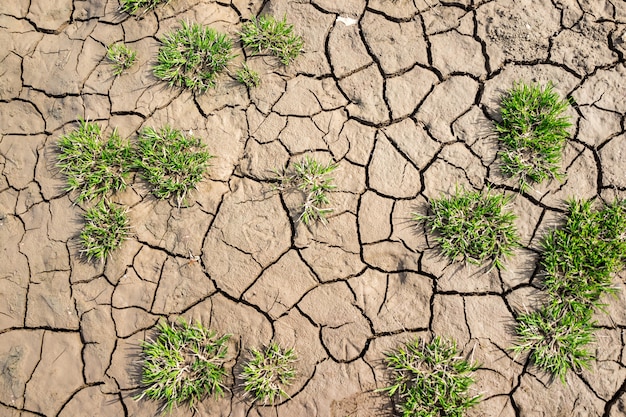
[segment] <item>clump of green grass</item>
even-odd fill
[[[157,325],[158,335],[156,339],[142,342],[143,356],[142,384],[146,385],[140,395],[134,398],[139,400],[145,397],[158,401],[164,401],[162,411],[171,411],[174,406],[179,406],[186,403],[193,409],[195,402],[203,400],[205,396],[212,394],[217,397],[223,394],[225,388],[224,383],[226,372],[224,365],[227,352],[227,345],[230,335],[217,336],[216,332],[206,329],[200,322],[193,326],[182,319],[178,325],[162,322]]]
[[[168,126],[158,131],[151,127],[147,127],[140,132],[138,143],[137,156],[135,165],[141,170],[142,177],[153,185],[153,194],[158,198],[162,199],[175,198],[179,207],[183,204],[189,191],[195,189],[197,185],[203,178],[209,166],[209,161],[212,157],[200,139],[191,135],[186,136],[182,131]]]
[[[116,44],[109,45],[107,49],[107,58],[112,62],[115,76],[121,75],[123,71],[129,68],[136,62],[137,56],[136,52],[132,50],[122,43],[114,43]]]
[[[78,202],[104,196],[112,192],[125,190],[127,184],[126,180],[132,168],[132,151],[129,143],[121,139],[115,130],[107,139],[103,138],[100,126],[96,123],[81,120],[79,128],[59,138],[58,145],[60,152],[57,165],[62,173],[67,177],[67,191],[78,191]]]
[[[130,228],[126,208],[118,206],[106,200],[101,200],[96,206],[90,209],[84,214],[85,224],[80,234],[80,238],[83,248],[81,252],[86,256],[89,261],[95,258],[104,261],[109,254],[120,246],[124,240],[128,238]]]
[[[413,213],[413,220],[424,223],[428,229],[436,234],[436,241],[443,254],[454,261],[461,260],[474,264],[481,264],[488,260],[499,269],[503,267],[503,260],[512,254],[513,249],[519,246],[519,236],[514,225],[515,215],[504,208],[510,203],[511,198],[502,194],[492,194],[489,190],[485,193],[457,189],[454,196],[448,198],[444,197],[430,201],[430,207],[431,215],[424,215]]]
[[[154,9],[160,4],[167,4],[171,0],[120,0],[120,5],[119,10],[128,13],[132,15],[136,14],[139,10],[143,10],[142,14]]]
[[[588,368],[593,357],[585,347],[594,340],[595,323],[591,319],[595,310],[602,307],[602,297],[606,294],[615,294],[617,290],[612,284],[612,275],[624,268],[626,260],[626,200],[616,201],[595,211],[591,201],[585,200],[580,201],[572,200],[568,204],[567,219],[563,227],[553,230],[542,242],[542,264],[545,274],[543,284],[549,298],[548,304],[536,312],[520,314],[517,318],[518,342],[512,349],[518,353],[529,352],[531,361],[541,369],[559,378],[564,382],[568,369],[578,372],[583,368]]]
[[[534,312],[520,314],[517,318],[516,332],[518,336],[518,343],[511,349],[518,354],[528,351],[532,362],[539,368],[553,376],[558,377],[564,384],[568,369],[578,373],[585,368],[589,368],[593,356],[587,347],[594,339],[593,334],[595,327],[591,319],[592,311],[588,309],[575,312],[562,303],[554,302]]]
[[[540,183],[547,179],[561,179],[562,175],[559,170],[564,146],[569,134],[567,130],[571,125],[570,118],[564,114],[570,103],[566,100],[561,100],[559,96],[553,89],[550,83],[544,88],[538,85],[529,85],[519,82],[502,98],[501,111],[502,122],[496,124],[496,129],[503,148],[499,154],[502,162],[501,169],[506,176],[518,178],[521,191],[526,191],[532,183]]]
[[[304,42],[300,36],[294,33],[294,28],[292,24],[287,23],[286,16],[281,20],[276,20],[273,16],[263,15],[244,24],[240,33],[241,40],[244,47],[249,49],[255,54],[268,53],[277,57],[283,65],[288,65],[298,57],[304,46]]]
[[[258,401],[262,401],[264,405],[268,404],[273,405],[278,398],[288,398],[288,394],[284,391],[283,387],[288,386],[295,377],[294,363],[297,359],[296,355],[293,349],[284,350],[276,343],[271,343],[267,348],[261,351],[253,348],[251,351],[253,358],[244,365],[241,377],[244,381],[243,385],[245,392],[250,394]]]
[[[386,354],[386,363],[393,373],[393,384],[381,390],[392,396],[397,396],[399,400],[398,408],[403,417],[434,417],[438,416],[455,417],[462,417],[466,410],[480,402],[480,395],[470,395],[470,388],[474,381],[472,374],[478,368],[478,364],[469,362],[462,358],[455,342],[436,337],[429,344],[419,338],[402,346],[396,350]]]
[[[245,85],[249,88],[257,87],[260,83],[260,77],[257,71],[252,70],[245,62],[240,69],[236,73],[236,77],[238,82]]]
[[[332,208],[326,207],[330,202],[326,194],[336,188],[330,175],[339,165],[330,161],[325,165],[312,158],[307,156],[302,161],[293,163],[290,172],[282,175],[277,174],[280,184],[277,188],[281,190],[294,187],[305,194],[305,201],[301,208],[301,213],[298,220],[308,225],[313,221],[321,221],[323,224],[326,220],[326,215],[332,212]]]
[[[191,24],[183,20],[181,28],[168,34],[161,40],[162,44],[157,57],[157,64],[153,71],[156,77],[168,82],[170,86],[176,86],[190,89],[193,91],[202,92],[215,86],[217,75],[226,68],[229,62],[236,56],[232,54],[232,42],[228,36],[220,33],[209,27],[203,27],[196,23]]]

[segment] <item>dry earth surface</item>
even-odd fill
[[[288,391],[292,398],[273,408],[252,405],[237,388],[220,400],[205,399],[196,414],[206,416],[392,416],[394,403],[376,390],[387,383],[382,354],[410,337],[438,335],[453,338],[482,365],[474,377],[483,401],[469,416],[626,416],[626,276],[616,277],[620,292],[599,318],[593,369],[568,376],[566,385],[554,382],[512,352],[514,313],[538,305],[538,241],[563,218],[564,201],[570,197],[611,199],[626,197],[626,62],[626,2],[622,0],[265,0],[174,0],[139,20],[117,11],[118,0],[3,0],[0,7],[0,416],[155,416],[160,404],[132,399],[140,389],[139,344],[162,318],[199,319],[216,331],[233,334],[229,353],[230,385],[234,387],[248,348],[266,345],[273,339],[298,350],[298,377]],[[79,255],[78,237],[85,205],[76,205],[55,165],[57,138],[75,128],[77,118],[88,118],[131,139],[140,127],[169,125],[201,135],[217,159],[186,209],[152,198],[141,181],[114,199],[129,206],[134,235],[106,263],[86,263]],[[196,96],[159,82],[151,73],[161,37],[185,18],[235,35],[242,21],[261,12],[287,17],[306,41],[304,53],[288,68],[267,57],[250,57],[250,66],[261,71],[262,86],[250,91],[225,75],[214,90]],[[559,94],[572,97],[573,139],[567,144],[563,165],[567,178],[518,195],[515,183],[500,176],[492,127],[501,94],[519,80],[554,83]],[[524,245],[502,271],[451,264],[439,256],[431,240],[410,221],[410,212],[425,210],[428,199],[450,192],[457,185],[483,190],[488,184],[516,195],[512,204]],[[339,162],[331,199],[335,210],[327,225],[307,227],[297,222],[297,196],[278,194],[272,187],[273,171],[308,154]],[[105,58],[106,46],[121,40],[138,52],[139,62],[118,78]],[[177,409],[172,416],[192,415],[189,409]]]

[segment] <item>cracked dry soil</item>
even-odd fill
[[[156,416],[159,404],[133,400],[140,386],[139,342],[149,336],[159,318],[199,319],[215,330],[234,334],[230,351],[230,386],[241,383],[236,378],[248,347],[259,347],[275,339],[299,352],[298,377],[288,391],[292,398],[274,408],[252,406],[237,388],[221,399],[201,402],[197,416],[392,416],[394,404],[375,389],[386,385],[382,354],[410,337],[438,335],[454,338],[482,364],[474,386],[484,399],[468,416],[626,416],[626,275],[615,277],[620,293],[600,316],[593,369],[567,376],[567,385],[553,382],[512,352],[514,312],[538,305],[538,243],[547,230],[560,223],[566,198],[626,198],[626,132],[626,2],[622,0],[264,0],[175,0],[138,20],[117,12],[118,0],[4,0],[0,4],[0,416]],[[502,272],[452,264],[441,258],[426,235],[409,221],[410,212],[425,210],[427,200],[452,190],[457,184],[482,190],[489,184],[516,194],[515,183],[502,178],[496,163],[497,144],[491,131],[500,95],[517,81],[555,83],[557,92],[576,101],[570,112],[574,125],[563,163],[567,178],[515,196],[513,206],[523,244]],[[188,209],[152,199],[140,180],[115,200],[129,206],[134,236],[104,264],[82,262],[77,239],[84,207],[75,205],[55,167],[57,137],[76,127],[77,117],[89,118],[130,138],[140,127],[171,125],[203,137],[216,159]],[[261,71],[262,85],[250,92],[225,75],[215,89],[198,96],[165,86],[150,73],[162,35],[186,18],[234,35],[244,20],[261,12],[287,17],[306,41],[305,52],[287,69],[266,57],[249,57],[250,66]],[[303,227],[289,198],[272,191],[271,173],[306,154],[339,162],[332,199],[335,210],[327,226]],[[138,52],[139,62],[117,79],[105,57],[107,45],[121,40]],[[173,416],[191,415],[188,409],[178,409]]]

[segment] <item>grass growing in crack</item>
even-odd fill
[[[437,416],[456,417],[462,417],[466,410],[478,403],[481,395],[470,396],[470,388],[474,381],[472,373],[478,368],[478,364],[469,362],[461,357],[455,342],[436,337],[429,344],[419,338],[402,346],[396,350],[386,354],[386,364],[393,374],[393,384],[380,390],[391,396],[397,396],[399,400],[398,408],[403,417],[433,417]]]
[[[298,220],[309,226],[311,222],[320,221],[323,223],[326,221],[326,215],[332,212],[332,208],[326,207],[330,202],[326,193],[336,188],[330,175],[338,166],[330,161],[325,165],[312,158],[307,156],[302,161],[293,163],[289,174],[277,175],[281,185],[277,188],[281,190],[291,187],[295,187],[306,195],[304,203],[301,208],[301,213]]]
[[[220,33],[209,27],[203,27],[196,23],[191,24],[183,20],[181,28],[168,34],[161,40],[163,44],[158,52],[157,63],[154,69],[154,73],[157,78],[167,81],[170,86],[182,87],[201,92],[215,86],[217,75],[226,68],[228,64],[234,57],[232,53],[232,42],[228,36]]]
[[[564,114],[570,103],[566,100],[561,100],[559,96],[553,89],[550,83],[544,88],[538,85],[529,85],[519,82],[502,99],[501,110],[502,122],[495,124],[503,149],[499,154],[502,162],[502,171],[506,176],[518,178],[521,191],[526,191],[533,183],[540,183],[547,179],[562,178],[559,168],[565,143],[570,134],[566,131],[571,125],[570,118]]]
[[[580,201],[572,200],[568,204],[567,217],[564,226],[551,232],[543,241],[542,266],[545,272],[543,284],[549,297],[549,303],[538,311],[519,315],[517,329],[518,340],[512,349],[518,353],[529,352],[531,361],[541,369],[564,381],[568,370],[576,372],[588,367],[593,357],[585,347],[593,341],[594,324],[591,318],[596,308],[603,308],[602,297],[606,294],[615,294],[617,290],[612,285],[612,275],[625,267],[626,259],[626,200],[616,201],[595,211],[591,201],[585,200]]]
[[[443,197],[431,200],[430,207],[431,215],[424,215],[413,213],[414,220],[425,224],[428,229],[436,234],[436,241],[443,254],[452,260],[462,260],[475,264],[480,264],[489,259],[496,268],[502,268],[504,258],[511,255],[513,249],[519,246],[519,238],[514,223],[515,215],[511,212],[504,210],[512,198],[501,194],[482,193],[477,191],[468,191],[461,189],[457,189],[454,196],[449,198]]]
[[[238,82],[245,85],[249,88],[257,87],[260,83],[260,77],[257,71],[252,70],[245,62],[240,69],[236,73],[236,77]]]
[[[140,10],[143,10],[142,14],[154,9],[160,4],[167,4],[171,0],[120,0],[120,5],[119,10],[134,15]]]
[[[518,343],[511,349],[517,353],[530,352],[530,359],[537,367],[550,374],[557,377],[564,383],[568,371],[580,372],[584,368],[589,368],[593,356],[586,348],[593,340],[594,324],[591,319],[592,310],[574,312],[565,305],[557,302],[553,302],[537,311],[518,315],[517,320],[516,332],[518,336]]]
[[[61,136],[58,142],[60,153],[57,166],[67,178],[67,191],[79,191],[77,199],[79,202],[105,196],[111,192],[124,190],[127,185],[126,180],[130,173],[132,166],[132,152],[129,143],[122,140],[115,130],[106,140],[102,136],[101,128],[98,124],[81,120],[79,128],[65,135]]]
[[[115,76],[121,75],[123,71],[129,68],[136,62],[137,56],[136,52],[132,50],[122,43],[117,43],[108,46],[107,51],[107,56],[108,60],[112,62]]]
[[[244,381],[243,385],[245,392],[250,394],[258,401],[262,401],[264,405],[268,404],[273,405],[278,398],[288,398],[288,394],[284,391],[283,387],[289,385],[295,376],[295,370],[293,365],[297,358],[293,349],[284,350],[276,343],[272,343],[265,350],[261,351],[254,349],[251,350],[253,358],[245,364],[241,376]]]
[[[288,65],[298,57],[304,46],[304,42],[300,35],[294,34],[294,28],[292,24],[287,23],[286,16],[281,20],[276,20],[273,16],[263,15],[244,24],[240,33],[241,40],[244,47],[249,49],[255,54],[268,53],[277,57],[283,65]]]
[[[128,237],[130,228],[126,209],[115,205],[107,200],[101,200],[96,206],[90,209],[85,213],[84,218],[86,222],[80,234],[80,238],[83,248],[81,251],[90,261],[94,258],[104,261],[109,254],[120,246],[124,240]]]
[[[191,135],[187,136],[180,130],[166,127],[158,131],[148,126],[139,133],[137,156],[135,165],[141,170],[141,176],[153,185],[153,194],[158,198],[162,199],[175,198],[179,207],[183,204],[189,191],[196,188],[197,184],[202,180],[209,166],[209,161],[212,157],[200,139]]]
[[[178,325],[162,322],[157,325],[158,335],[156,339],[142,342],[143,356],[142,384],[146,385],[140,395],[134,398],[139,400],[145,397],[158,401],[164,401],[162,411],[171,411],[173,407],[187,403],[193,409],[195,401],[200,401],[206,396],[212,394],[218,397],[222,394],[225,388],[223,379],[227,375],[224,367],[225,357],[227,353],[227,345],[230,335],[217,336],[216,332],[207,329],[199,323],[193,326],[182,319]]]

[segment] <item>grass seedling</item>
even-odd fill
[[[480,399],[480,395],[470,396],[470,388],[474,381],[472,374],[478,368],[478,364],[469,362],[461,357],[455,342],[445,340],[436,336],[430,343],[417,339],[402,346],[386,355],[386,364],[393,374],[393,384],[380,390],[399,399],[398,407],[403,417],[462,417],[467,409],[477,404]]]
[[[281,175],[277,174],[280,185],[278,189],[282,190],[291,187],[295,187],[306,195],[305,201],[301,208],[301,213],[298,220],[308,225],[313,221],[321,221],[323,224],[326,220],[326,215],[332,212],[332,208],[326,207],[330,202],[326,193],[331,191],[336,187],[333,183],[333,178],[329,176],[337,167],[338,165],[329,161],[326,165],[323,164],[308,156],[301,161],[292,164],[292,168],[290,173]]]
[[[281,20],[277,20],[272,16],[263,15],[244,24],[240,33],[241,40],[244,47],[250,49],[253,55],[264,53],[268,53],[277,57],[283,65],[288,65],[298,57],[304,46],[304,42],[300,36],[294,33],[293,25],[287,23],[286,16]]]
[[[566,223],[562,228],[552,231],[543,241],[542,265],[546,273],[544,285],[552,298],[569,300],[570,304],[596,306],[604,293],[615,293],[616,290],[612,284],[612,274],[623,268],[626,260],[626,200],[612,203],[597,211],[593,210],[591,201],[581,201],[571,200],[568,206]]]
[[[86,256],[89,261],[95,258],[104,261],[109,254],[120,246],[124,240],[126,240],[129,234],[129,222],[127,214],[127,210],[123,207],[117,206],[107,200],[101,200],[96,206],[90,209],[85,213],[84,218],[86,222],[80,234],[80,238],[83,248],[81,252]]]
[[[127,185],[126,180],[132,168],[132,152],[129,143],[122,140],[115,130],[106,141],[102,136],[101,129],[98,124],[81,120],[78,129],[60,137],[58,144],[60,152],[57,165],[62,173],[67,177],[67,191],[80,191],[77,198],[78,202],[104,196],[111,192],[124,190]]]
[[[125,45],[121,43],[117,43],[108,46],[107,51],[107,58],[112,62],[115,76],[121,75],[123,71],[131,67],[135,62],[137,58],[136,52],[132,50]]]
[[[523,83],[518,83],[502,98],[501,111],[502,122],[496,124],[496,129],[503,148],[499,154],[502,162],[501,169],[506,176],[518,178],[521,191],[527,191],[532,183],[540,183],[547,179],[561,179],[562,175],[559,171],[564,145],[570,134],[566,131],[571,125],[570,118],[564,114],[570,103],[566,100],[561,100],[559,96],[553,89],[550,83],[544,88],[538,85],[527,85]]]
[[[236,77],[238,82],[245,85],[249,88],[257,87],[260,83],[260,77],[257,71],[251,70],[245,62],[240,69],[236,73]]]
[[[191,135],[187,136],[180,130],[167,127],[158,131],[148,126],[140,132],[138,144],[137,156],[135,165],[141,170],[141,176],[153,185],[153,193],[157,198],[164,199],[175,197],[179,207],[183,204],[189,191],[196,188],[197,184],[202,180],[209,166],[209,161],[212,157],[200,139]]]
[[[140,10],[143,10],[142,14],[154,9],[160,4],[167,4],[171,0],[120,0],[120,5],[119,10],[120,10],[129,14],[134,15]]]
[[[153,71],[156,77],[168,82],[170,86],[176,86],[190,89],[195,92],[202,92],[215,86],[217,75],[226,68],[228,64],[235,56],[231,53],[232,47],[232,42],[227,35],[219,33],[211,28],[202,26],[196,23],[191,24],[184,21],[181,22],[182,28],[167,35],[161,40],[162,44],[157,57],[157,64]]]
[[[592,202],[571,200],[568,206],[566,223],[561,228],[553,230],[543,241],[542,265],[545,275],[543,284],[549,297],[549,303],[537,312],[520,314],[517,318],[517,329],[518,341],[512,349],[518,353],[529,352],[531,361],[539,368],[559,378],[564,382],[568,370],[579,372],[584,368],[588,368],[593,357],[586,347],[592,341],[595,328],[591,318],[597,308],[602,308],[602,297],[606,294],[615,294],[617,290],[612,285],[612,275],[622,269],[626,261],[626,200],[616,201],[594,211]]]
[[[443,254],[454,261],[462,260],[475,264],[480,264],[489,259],[494,267],[503,268],[503,259],[512,254],[512,250],[519,246],[519,238],[514,223],[515,215],[511,212],[503,210],[509,203],[511,198],[501,194],[484,193],[457,189],[454,196],[449,198],[443,197],[430,201],[430,207],[431,215],[421,215],[413,212],[413,220],[424,223],[428,229],[436,234],[436,241]]]
[[[157,325],[158,335],[156,339],[142,342],[143,356],[142,382],[145,386],[141,394],[135,397],[136,401],[146,397],[156,401],[164,401],[161,411],[171,411],[174,406],[179,406],[186,403],[193,410],[195,401],[201,401],[207,395],[213,394],[216,398],[223,394],[225,388],[224,383],[226,372],[224,367],[225,357],[227,353],[227,345],[230,335],[217,336],[216,332],[207,329],[199,323],[193,326],[182,319],[179,325],[169,324],[163,321]]]
[[[293,349],[284,350],[276,343],[272,343],[265,350],[261,351],[254,349],[251,350],[253,358],[245,364],[241,376],[244,382],[243,385],[245,392],[252,395],[256,401],[260,401],[265,405],[269,404],[274,405],[277,398],[288,398],[288,394],[284,391],[283,387],[289,385],[295,376],[295,370],[293,365],[297,358]]]
[[[586,348],[593,340],[594,324],[591,319],[592,310],[588,309],[574,312],[565,304],[555,302],[535,312],[522,314],[517,317],[516,332],[518,336],[517,344],[511,349],[518,354],[528,351],[532,362],[539,368],[553,376],[558,377],[564,384],[568,370],[579,372],[584,368],[589,368],[593,356]]]

